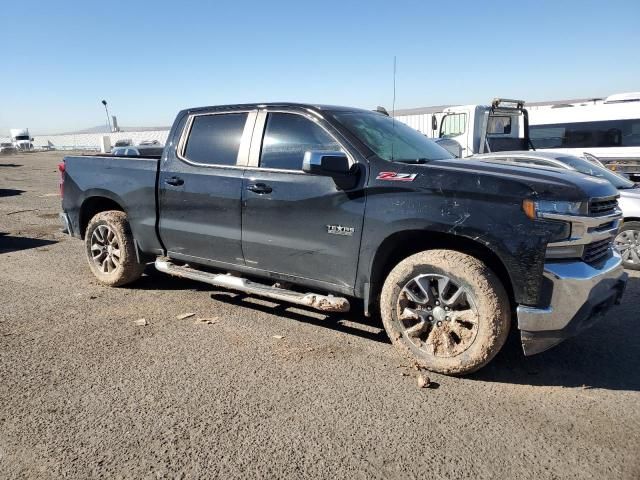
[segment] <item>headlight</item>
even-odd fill
[[[584,213],[588,210],[588,202],[582,202],[559,201],[547,200],[530,200],[528,199],[523,201],[523,209],[526,215],[532,219],[544,218],[553,223],[551,228],[549,240],[550,246],[547,251],[547,258],[563,258],[581,255],[582,247],[562,247],[556,248],[551,245],[556,242],[566,241],[572,235],[572,225],[571,216],[578,216]]]
[[[549,214],[572,215],[578,215],[586,213],[588,205],[586,202],[554,201],[555,200],[535,200],[525,199],[522,205],[525,213],[529,218],[534,219],[542,217],[545,213]]]

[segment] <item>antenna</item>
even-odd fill
[[[393,89],[392,112],[392,122],[393,128],[395,131],[395,112],[396,90],[396,57],[394,54],[393,61]],[[391,158],[393,162],[394,156],[394,142],[392,142],[391,147]]]
[[[392,114],[395,119],[395,112],[396,92],[396,57],[394,54],[393,61],[393,93],[392,110]]]

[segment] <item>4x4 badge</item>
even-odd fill
[[[347,236],[353,236],[354,231],[354,227],[347,227],[340,225],[327,225],[327,233],[331,234]]]

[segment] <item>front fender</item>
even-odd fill
[[[407,255],[415,252],[417,248],[459,248],[469,246],[488,251],[498,259],[508,274],[516,303],[528,305],[538,305],[541,287],[546,245],[556,226],[545,222],[533,221],[526,217],[519,204],[514,202],[497,202],[492,198],[479,199],[447,198],[442,195],[411,191],[400,192],[396,191],[391,195],[380,194],[368,196],[367,209],[363,231],[357,289],[367,290],[365,284],[371,283],[376,268],[377,256],[383,247],[388,248],[389,239],[405,237],[402,232],[420,232],[425,236],[411,237],[419,240],[420,247],[399,243],[392,248],[407,250]]]

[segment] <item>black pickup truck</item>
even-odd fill
[[[627,280],[619,256],[611,247],[620,222],[616,191],[608,182],[574,173],[458,159],[419,133],[381,113],[352,108],[284,103],[223,106],[189,109],[178,114],[161,157],[67,156],[61,165],[62,219],[68,234],[84,239],[89,266],[100,282],[113,286],[127,285],[139,278],[150,261],[162,272],[252,294],[327,311],[347,311],[356,298],[364,303],[364,314],[379,313],[392,342],[430,370],[450,374],[468,374],[489,362],[503,345],[513,322],[519,330],[526,355],[542,352],[589,325],[621,297]]]

